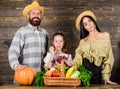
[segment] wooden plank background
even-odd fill
[[[45,14],[43,19],[41,23],[41,27],[43,27],[48,31],[50,42],[51,40],[51,36],[58,30],[62,30],[65,34],[68,44],[69,54],[70,52],[74,58],[74,56],[75,50],[78,45],[79,41],[79,33],[76,29],[75,26],[75,22],[76,18],[82,11],[87,10],[92,10],[96,14],[99,27],[100,26],[101,31],[108,31],[111,35],[111,39],[113,51],[115,59],[115,61],[112,73],[111,80],[120,83],[120,34],[120,8],[120,0],[38,0],[40,4],[41,5],[45,7]],[[10,68],[8,60],[8,51],[10,44],[11,41],[15,33],[18,29],[19,27],[24,26],[27,24],[27,20],[22,16],[22,9],[28,4],[32,2],[32,0],[0,0],[0,77],[1,75],[0,81],[0,85],[5,84],[10,84],[12,83],[13,75],[14,71]]]

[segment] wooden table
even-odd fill
[[[92,85],[89,87],[46,87],[32,86],[24,86],[14,85],[10,84],[12,85],[4,84],[6,85],[0,86],[0,89],[72,89],[70,88],[77,89],[120,89],[120,85]]]

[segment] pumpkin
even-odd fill
[[[30,67],[24,67],[24,69],[22,70],[15,71],[14,76],[15,79],[18,84],[23,85],[31,85],[33,82],[36,75],[36,73],[35,69],[34,69]]]

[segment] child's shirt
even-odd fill
[[[50,62],[52,62],[52,66],[57,66],[57,65],[56,61],[57,62],[60,64],[63,59],[67,60],[68,62],[72,61],[72,57],[71,54],[67,54],[63,53],[65,54],[54,54],[54,57],[52,61]],[[44,66],[46,67],[48,64],[50,60],[51,53],[49,51],[44,59]]]

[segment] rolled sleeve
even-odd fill
[[[51,55],[48,51],[47,54],[45,58],[44,59],[44,66],[46,67],[48,64],[50,60],[50,55]]]
[[[22,49],[24,42],[23,44],[23,39],[20,31],[17,31],[13,39],[10,47],[8,53],[8,57],[10,65],[13,70],[15,70],[16,66],[20,64],[19,63],[18,59],[20,55],[21,50],[20,52],[21,48]]]
[[[82,55],[81,57],[82,53],[80,50],[80,45],[79,45],[75,52],[76,52],[75,56],[72,62],[73,65],[79,64],[82,65]]]
[[[102,71],[102,76],[103,80],[109,80],[110,76],[111,76],[111,72],[113,67],[114,59],[112,49],[110,44],[109,51],[107,58],[105,58],[102,66],[103,70]]]

